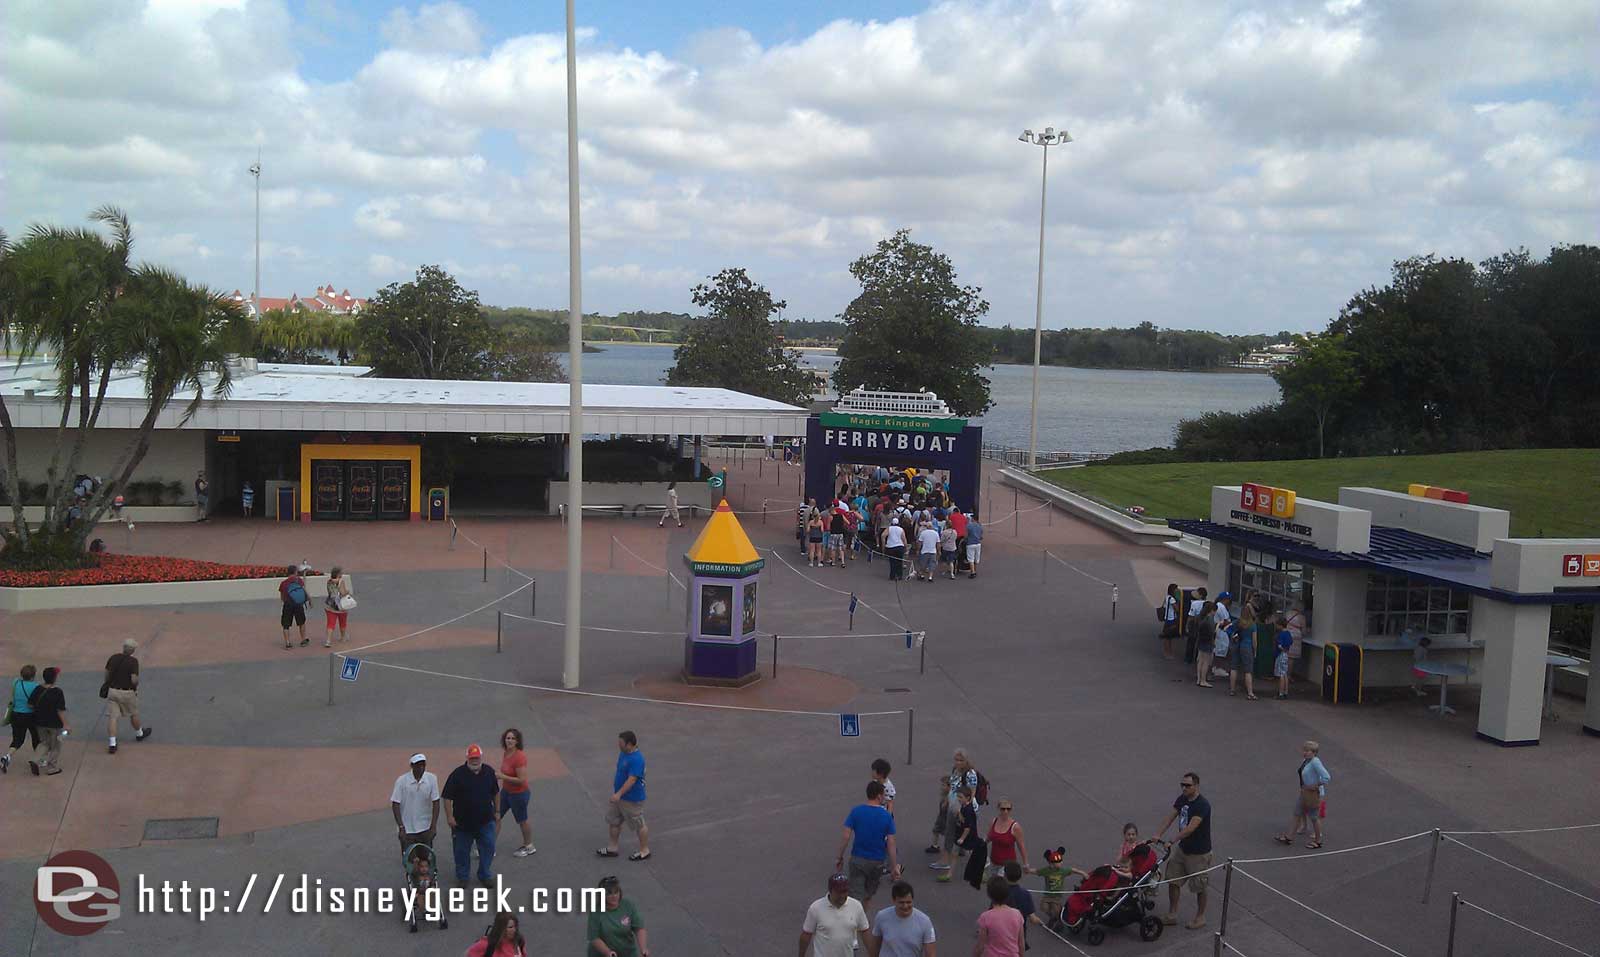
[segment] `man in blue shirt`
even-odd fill
[[[883,805],[885,789],[882,783],[875,780],[866,785],[867,803],[855,806],[845,820],[843,833],[834,871],[844,871],[847,849],[849,853],[848,875],[851,895],[862,901],[863,909],[870,910],[870,902],[876,891],[883,873],[885,860],[889,863],[891,880],[900,880],[895,841],[895,824],[893,816]]]
[[[619,754],[606,818],[609,829],[609,844],[595,852],[602,857],[618,857],[621,828],[625,822],[637,835],[639,850],[628,857],[632,861],[643,861],[649,859],[648,829],[643,816],[643,808],[646,798],[645,757],[639,752],[636,735],[630,730],[626,730],[617,735]]]

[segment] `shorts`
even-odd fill
[[[865,900],[874,896],[878,890],[885,862],[881,860],[872,860],[852,855],[848,861],[847,870],[851,895],[859,900]]]
[[[326,623],[326,628],[330,630],[337,627],[342,630],[348,627],[348,611],[334,611],[330,609],[325,609]]]
[[[643,817],[643,802],[618,801],[609,803],[606,814],[606,821],[608,825],[621,827],[625,822],[631,831],[637,833],[646,825]]]
[[[1211,867],[1212,857],[1211,853],[1201,854],[1187,854],[1180,849],[1173,854],[1166,867],[1165,879],[1173,882],[1174,887],[1183,888],[1186,884],[1191,891],[1197,894],[1202,893],[1207,889],[1209,874],[1198,873]]]
[[[919,566],[926,571],[930,572],[935,569],[937,562],[937,553],[933,552],[924,552],[919,555]]]
[[[282,629],[288,629],[293,623],[303,627],[306,622],[306,613],[303,605],[286,604],[283,605],[280,620]]]
[[[808,542],[812,544],[821,544],[825,537],[820,533],[810,533],[807,538]]]
[[[1234,642],[1231,651],[1231,658],[1236,668],[1245,673],[1250,673],[1254,668],[1255,651],[1253,642]]]
[[[844,541],[844,533],[829,533],[827,541],[827,547],[834,549],[839,549],[843,547]]]
[[[969,563],[978,563],[981,559],[981,555],[982,543],[969,543],[966,547],[966,558]]]
[[[1287,677],[1289,673],[1290,660],[1287,652],[1280,651],[1274,661],[1274,667],[1273,672],[1274,676],[1280,678]]]
[[[510,810],[516,822],[520,824],[526,822],[528,818],[528,809],[532,790],[527,789],[517,792],[501,789],[499,803],[499,816],[503,818],[507,811]]]
[[[957,560],[957,552],[953,550],[941,551],[940,561],[945,564],[955,564]]]
[[[110,718],[115,719],[120,717],[135,718],[139,716],[137,691],[129,689],[108,689],[107,698]]]

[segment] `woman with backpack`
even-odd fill
[[[1175,642],[1179,635],[1179,613],[1180,591],[1177,583],[1170,583],[1158,614],[1161,624],[1160,637],[1163,644],[1163,658],[1169,660],[1176,658]]]
[[[1190,627],[1194,633],[1197,652],[1196,669],[1196,685],[1203,688],[1213,687],[1209,681],[1213,658],[1217,629],[1214,616],[1217,607],[1214,601],[1205,601],[1198,616],[1190,617]]]

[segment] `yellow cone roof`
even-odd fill
[[[758,570],[764,563],[725,498],[718,505],[685,556],[696,574],[746,575]]]

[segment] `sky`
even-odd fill
[[[1600,242],[1600,26],[1592,0],[1424,0],[1243,3],[1212,0],[919,3],[882,1],[577,3],[584,310],[692,310],[690,287],[725,267],[740,266],[787,303],[785,318],[834,319],[860,290],[847,267],[899,227],[951,257],[962,281],[983,288],[990,324],[1028,326],[1035,319],[1042,149],[1017,141],[1022,129],[1065,128],[1074,141],[1049,150],[1043,307],[1046,328],[1154,325],[1235,333],[1320,330],[1356,292],[1386,283],[1394,260],[1428,253],[1477,261],[1519,246],[1542,258],[1554,244]],[[555,0],[397,4],[375,0],[6,0],[0,53],[0,226],[16,238],[32,223],[80,224],[101,203],[123,206],[135,226],[136,254],[226,293],[253,285],[254,191],[248,168],[260,153],[262,296],[306,295],[325,282],[362,296],[439,263],[491,305],[566,308],[568,277],[564,9]]]

